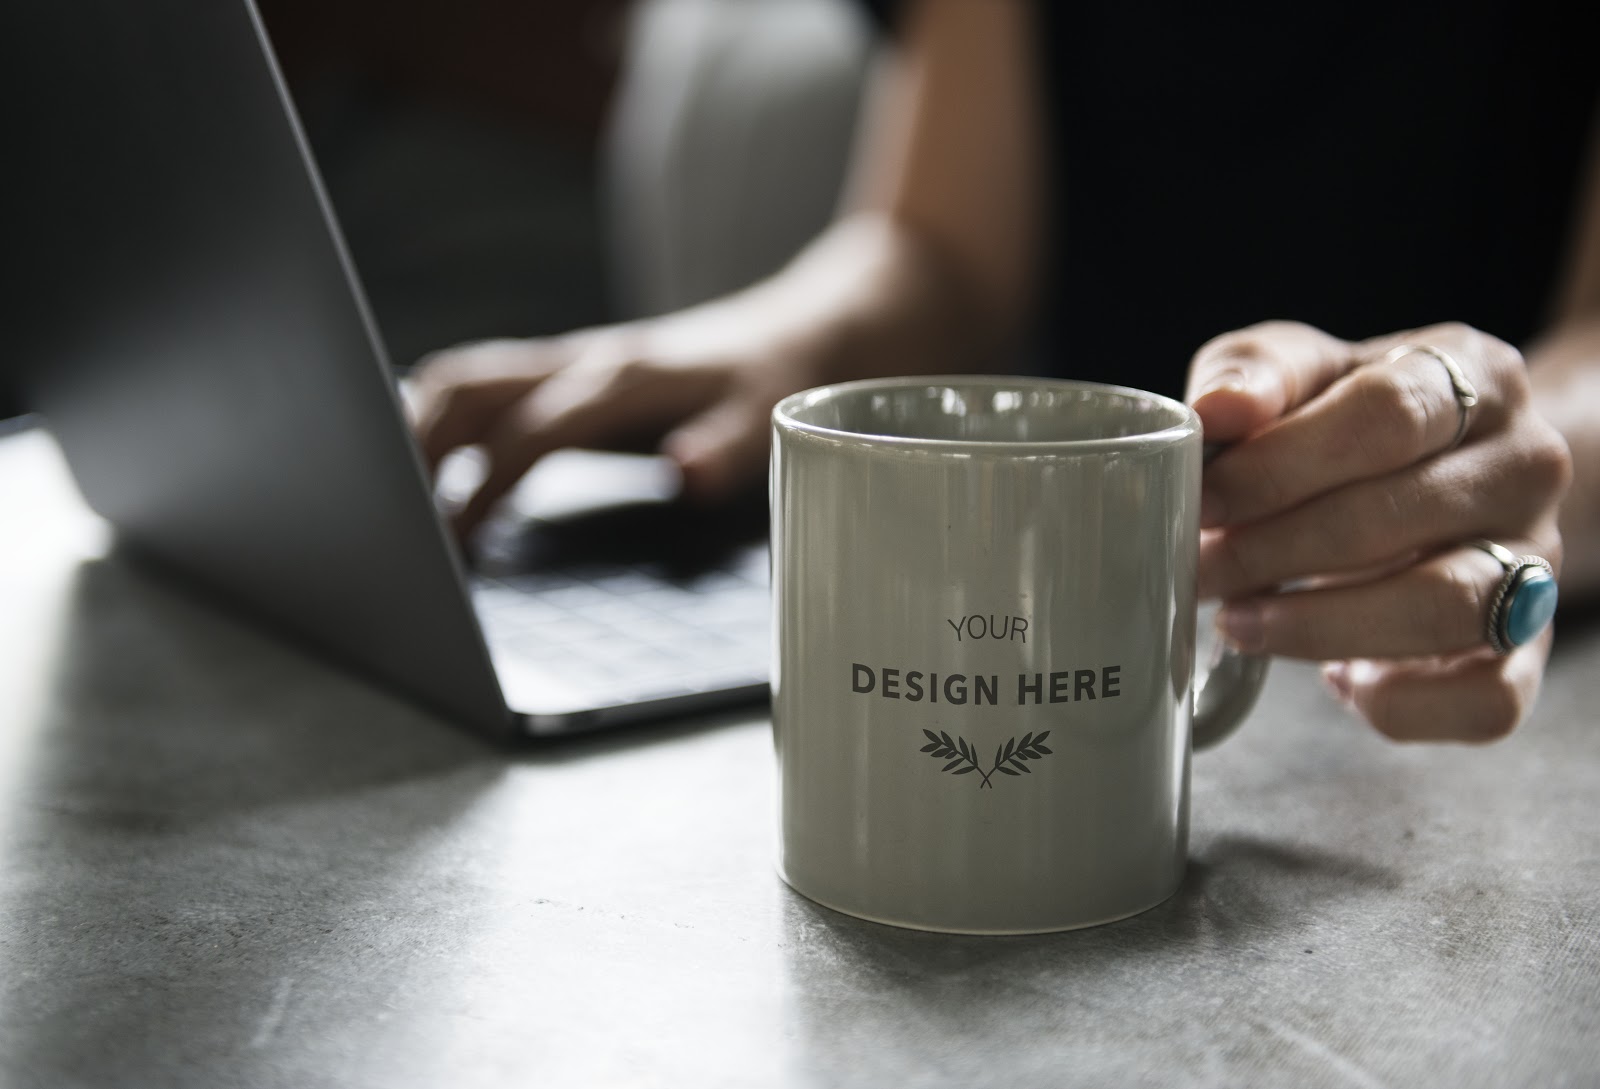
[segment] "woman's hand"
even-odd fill
[[[721,497],[758,478],[765,465],[770,410],[783,395],[811,384],[810,356],[802,346],[763,335],[758,318],[730,302],[661,319],[583,331],[552,339],[486,341],[438,352],[422,361],[414,377],[413,425],[431,472],[452,449],[480,446],[487,460],[483,481],[452,519],[458,535],[468,535],[533,464],[546,454],[566,446],[599,449],[659,449],[679,464],[688,496],[711,499]]]
[[[941,250],[887,216],[862,214],[841,220],[776,276],[737,294],[661,317],[540,340],[492,340],[440,352],[424,360],[415,373],[411,416],[430,471],[452,450],[477,445],[487,454],[486,477],[453,519],[458,535],[468,535],[538,458],[563,447],[622,449],[658,448],[682,468],[684,492],[696,500],[715,501],[760,478],[765,469],[772,407],[790,393],[832,382],[904,372],[910,360],[921,373],[957,372],[986,357],[1003,331],[971,306],[966,284]]]
[[[1223,335],[1204,346],[1191,364],[1190,395],[1210,441],[1232,444],[1204,471],[1200,593],[1225,600],[1218,621],[1228,639],[1248,651],[1325,661],[1324,676],[1335,691],[1380,731],[1394,739],[1483,741],[1504,737],[1521,721],[1537,694],[1550,644],[1549,630],[1504,657],[1491,651],[1485,635],[1491,597],[1505,574],[1497,560],[1465,542],[1484,537],[1519,555],[1541,555],[1561,569],[1557,506],[1572,473],[1564,441],[1531,407],[1526,369],[1515,348],[1463,324],[1444,324],[1353,344],[1297,323],[1270,322]],[[1401,344],[1431,346],[1453,357],[1478,394],[1460,445],[1454,446],[1462,414],[1447,367],[1431,353],[1387,354]]]

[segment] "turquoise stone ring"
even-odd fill
[[[1535,638],[1547,626],[1554,614],[1558,599],[1558,588],[1552,567],[1545,559],[1535,556],[1516,556],[1502,546],[1486,540],[1473,540],[1470,544],[1486,552],[1500,563],[1505,573],[1491,596],[1485,634],[1489,644],[1498,653],[1503,655]]]

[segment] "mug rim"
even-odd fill
[[[783,431],[843,442],[867,449],[924,450],[953,453],[1056,454],[1083,454],[1145,446],[1168,446],[1202,433],[1199,417],[1191,405],[1163,395],[1133,387],[1081,380],[1021,375],[955,374],[947,375],[916,375],[852,380],[815,387],[786,396],[772,408],[772,425]],[[1077,390],[1128,397],[1175,411],[1182,419],[1168,427],[1127,435],[1096,438],[1051,440],[1025,439],[974,440],[900,436],[830,427],[801,420],[795,414],[797,410],[853,392],[938,387],[988,387],[998,389],[1040,389]]]

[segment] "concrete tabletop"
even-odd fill
[[[1488,748],[1393,746],[1325,697],[1311,668],[1280,662],[1261,706],[1238,737],[1196,761],[1189,877],[1171,901],[1124,923],[1043,938],[956,938],[895,930],[842,917],[791,893],[773,873],[773,757],[765,715],[747,712],[505,752],[199,602],[110,553],[107,528],[84,509],[47,434],[27,429],[0,441],[0,1086],[39,1086],[582,1086],[1579,1086],[1600,1084],[1600,631],[1567,626],[1536,714],[1511,740]]]

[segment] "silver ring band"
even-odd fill
[[[1477,405],[1479,398],[1477,392],[1453,357],[1435,346],[1420,343],[1412,344],[1407,343],[1393,348],[1384,356],[1383,363],[1393,363],[1410,354],[1419,353],[1431,356],[1444,366],[1449,376],[1453,394],[1458,407],[1458,425],[1453,438],[1446,450],[1452,450],[1460,445],[1468,429],[1472,409]]]
[[[1483,539],[1475,539],[1466,543],[1485,552],[1501,564],[1504,574],[1491,596],[1485,626],[1485,639],[1497,654],[1505,655],[1536,637],[1548,624],[1555,611],[1558,595],[1553,567],[1545,558],[1531,555],[1518,556],[1499,544]]]

